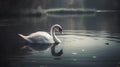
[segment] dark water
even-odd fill
[[[0,41],[1,39],[0,47],[1,55],[0,53],[1,58],[0,65],[4,67],[4,66],[11,67],[67,67],[65,66],[74,67],[100,67],[120,67],[120,33],[119,29],[120,23],[119,24],[120,20],[119,21],[120,15],[117,13],[96,13],[95,14],[91,14],[71,15],[51,15],[40,17],[30,17],[10,18],[7,19],[5,18],[0,19]],[[26,35],[38,31],[45,31],[49,32],[50,27],[54,24],[60,24],[63,28],[63,34],[61,35],[57,35],[58,37],[62,42],[59,44],[53,47],[53,45],[37,46],[36,48],[40,50],[35,50],[33,45],[31,48],[25,47],[27,45],[25,40],[24,40],[17,34],[20,33]],[[60,50],[64,50],[59,54],[61,55],[57,54]]]

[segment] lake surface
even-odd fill
[[[13,67],[67,67],[65,66],[74,67],[120,67],[120,33],[119,29],[120,23],[119,24],[120,20],[119,21],[120,15],[117,13],[110,13],[105,12],[107,13],[96,13],[90,14],[70,15],[51,15],[40,17],[29,17],[9,18],[4,18],[0,19],[0,36],[1,42],[0,47],[1,52],[0,57],[1,55],[1,60],[0,65],[4,67],[4,66]],[[60,44],[55,45],[51,44],[52,45],[36,46],[31,46],[27,45],[25,40],[21,38],[18,34],[28,35],[29,34],[38,31],[45,31],[49,33],[50,27],[54,24],[58,24],[62,26],[63,28],[63,34],[61,34],[57,33],[58,38],[62,41]],[[30,47],[25,47],[26,45]]]

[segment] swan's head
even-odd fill
[[[54,24],[56,25],[53,25],[56,31],[60,32],[62,35],[62,27],[58,24]]]

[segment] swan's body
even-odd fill
[[[27,36],[25,36],[21,34],[19,34],[20,36],[26,40],[31,43],[39,43],[37,44],[42,43],[43,44],[48,43],[46,44],[51,43],[60,43],[60,40],[56,37],[55,32],[56,31],[62,32],[62,27],[60,25],[56,24],[52,26],[50,30],[50,34],[46,33],[48,32],[41,31],[33,33]]]

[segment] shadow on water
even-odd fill
[[[51,52],[52,56],[57,56],[58,57],[62,55],[63,53],[63,49],[62,49],[58,52],[57,53],[55,49],[56,47],[56,46],[60,45],[55,43],[53,44],[40,44],[34,43],[36,44],[29,44],[23,47],[24,48],[26,49],[27,48],[31,50],[42,51],[44,51],[50,48],[51,48]]]

